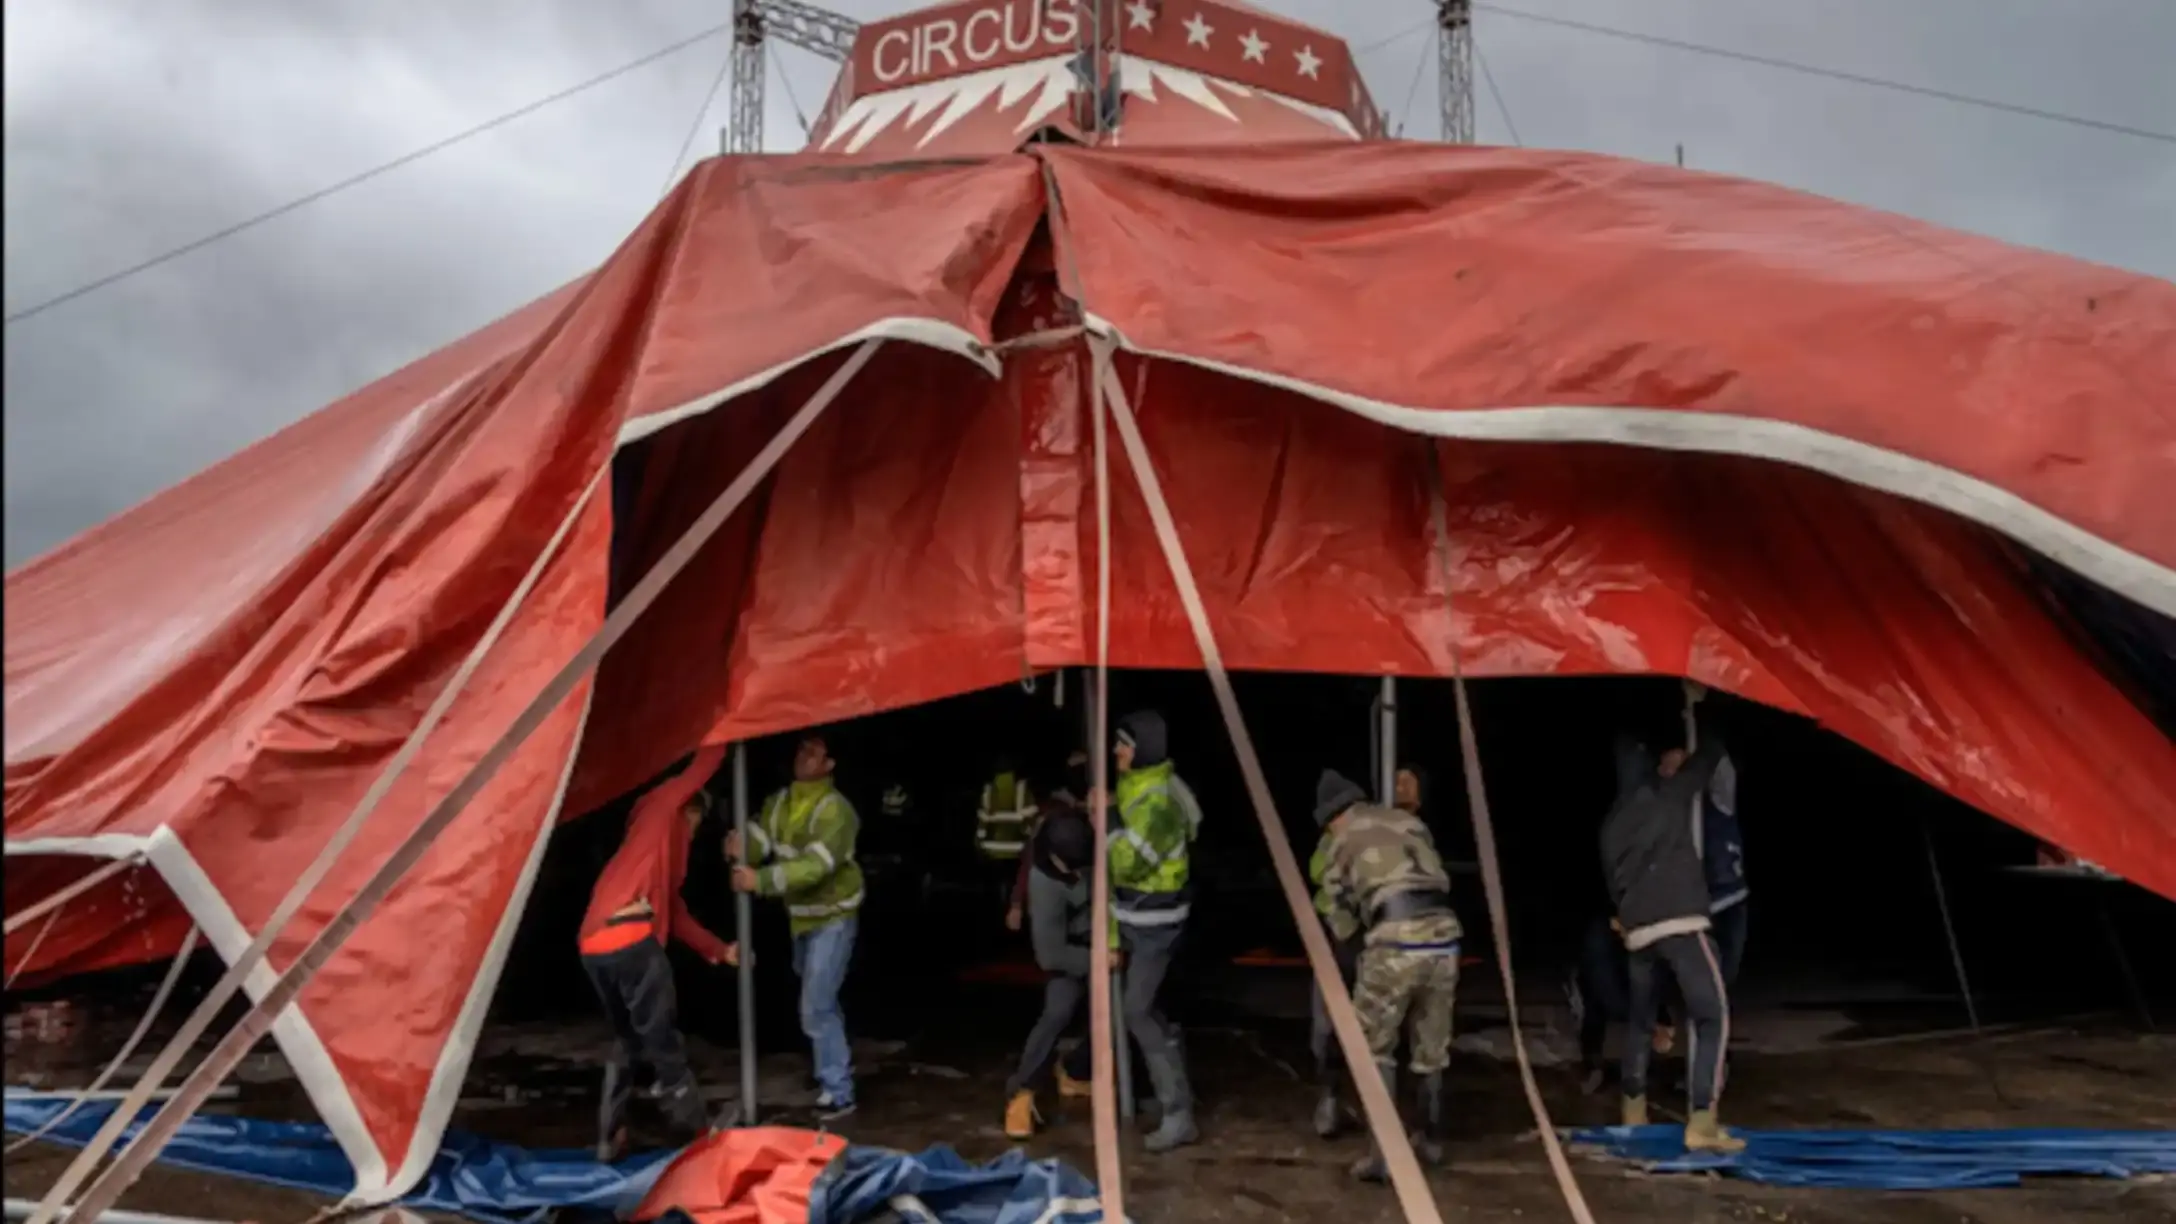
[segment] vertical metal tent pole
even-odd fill
[[[1381,680],[1380,694],[1377,703],[1378,739],[1377,784],[1378,801],[1386,807],[1393,804],[1398,755],[1397,741],[1396,678],[1386,674]]]
[[[1136,1109],[1129,1039],[1123,1007],[1113,1007],[1112,1012],[1112,1027],[1119,1110],[1122,1119],[1129,1121],[1135,1117]],[[1103,721],[1103,713],[1099,706],[1096,687],[1085,679],[1088,668],[1083,668],[1080,705],[1083,713],[1083,748],[1092,753],[1097,742],[1096,729]],[[1114,971],[1112,975],[1112,998],[1123,998],[1123,971]]]
[[[1981,1025],[1946,896],[1946,889],[1929,827],[1923,817],[1920,822],[1920,830],[1954,971],[1963,999],[1971,1029],[1976,1032],[1980,1030]]]
[[[734,892],[736,938],[740,952],[737,974],[738,1039],[741,1083],[741,1096],[738,1117],[739,1126],[752,1126],[758,1123],[756,1025],[752,902],[749,893]],[[735,743],[732,754],[733,829],[745,852],[749,807],[749,794],[745,743]]]

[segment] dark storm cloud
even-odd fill
[[[7,329],[5,359],[6,561],[11,566],[338,396],[578,275],[610,251],[647,209],[727,48],[722,37],[230,240]],[[6,7],[6,306],[11,312],[515,108],[723,21],[726,0],[484,0],[392,5],[369,0],[16,0]],[[1767,179],[2163,276],[2176,274],[2176,148],[1560,29],[1483,12],[1477,36],[1525,141],[1665,160],[1680,142],[1694,166]],[[2176,129],[2176,80],[2165,72],[2165,49],[2176,44],[2176,5],[2167,1],[1835,0],[1817,6],[1770,0],[1519,0],[1509,6],[2157,128]],[[1424,26],[1361,56],[1374,91],[1418,139],[1437,134],[1426,0],[1291,0],[1266,5],[1369,45]],[[805,112],[822,105],[829,66],[786,49],[772,75],[768,146],[793,148],[800,134],[781,69]],[[1508,141],[1502,114],[1484,87],[1477,102],[1482,140]],[[866,0],[833,7],[864,20],[909,6]],[[725,116],[720,98],[696,144],[707,153]]]

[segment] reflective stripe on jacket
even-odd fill
[[[855,856],[859,820],[851,803],[827,780],[795,783],[767,799],[759,818],[748,830],[748,862],[758,869],[758,894],[785,900],[792,933],[800,935],[858,911],[864,897],[863,876]]]
[[[1135,926],[1171,925],[1184,921],[1190,910],[1190,878],[1189,845],[1194,824],[1176,791],[1173,764],[1169,762],[1121,774],[1114,793],[1121,825],[1110,835],[1109,850],[1114,916],[1122,923]]]
[[[983,790],[975,831],[977,850],[987,859],[999,861],[1015,861],[1025,850],[1037,809],[1029,788],[1012,773],[1006,772],[997,775]]]

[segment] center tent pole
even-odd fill
[[[736,938],[740,952],[737,974],[738,1044],[740,1061],[741,1090],[738,1125],[752,1126],[758,1123],[756,1026],[752,900],[748,893],[734,892]],[[749,795],[745,741],[733,745],[731,779],[734,834],[740,846],[747,846]]]
[[[187,1078],[179,1089],[69,1211],[74,1218],[95,1219],[110,1208],[271,1027],[275,1017],[288,1007],[515,752],[569,696],[777,465],[784,455],[881,349],[883,339],[868,339],[859,345],[612,610],[596,633],[570,657],[460,779],[334,915],[242,1019]],[[34,1224],[48,1224],[108,1148],[88,1146],[40,1204]],[[125,1126],[133,1111],[124,1108],[113,1118]],[[389,788],[392,778],[381,778],[379,788]]]
[[[1381,689],[1377,704],[1379,757],[1377,763],[1378,802],[1387,808],[1393,804],[1398,755],[1397,727],[1396,678],[1386,674],[1381,680]]]
[[[1112,1017],[1112,1043],[1116,1062],[1117,1100],[1120,1120],[1130,1121],[1136,1117],[1137,1108],[1128,1030],[1122,1007],[1114,1007]],[[1101,710],[1099,691],[1095,686],[1085,682],[1080,685],[1083,716],[1083,744],[1096,743],[1097,728],[1108,725]],[[1109,978],[1114,999],[1123,997],[1123,971],[1113,971]]]

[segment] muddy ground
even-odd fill
[[[1726,1105],[1729,1120],[1752,1127],[2176,1127],[2176,1037],[2144,1034],[2115,1019],[2070,1027],[1901,1039],[1879,1027],[1796,1012],[1744,1017]],[[1346,1224],[1399,1218],[1389,1192],[1350,1183],[1344,1170],[1363,1150],[1357,1136],[1321,1144],[1308,1131],[1309,1088],[1301,1080],[1304,1033],[1284,1021],[1188,1030],[1207,1141],[1177,1156],[1150,1158],[1129,1135],[1126,1162],[1129,1215],[1146,1222],[1331,1220]],[[2176,1221],[2176,1181],[2040,1181],[2015,1190],[1895,1194],[1777,1189],[1717,1178],[1648,1176],[1584,1157],[1574,1167],[1598,1219],[1876,1224],[2023,1224],[2044,1221]],[[970,1158],[991,1158],[1009,1147],[998,1127],[1009,1052],[979,1023],[930,1026],[908,1041],[860,1042],[864,1107],[843,1130],[854,1141],[910,1149],[948,1141]],[[1544,1166],[1512,1064],[1483,1052],[1463,1055],[1454,1071],[1451,1165],[1432,1179],[1448,1221],[1518,1221],[1568,1218]],[[563,1023],[491,1028],[454,1125],[530,1146],[582,1145],[591,1137],[594,1077],[586,1060],[604,1038],[599,1026]],[[312,1197],[236,1181],[155,1170],[123,1202],[145,1210],[274,1224],[305,1220],[326,1206]],[[256,1055],[227,1110],[268,1118],[310,1116],[274,1055]],[[767,1121],[808,1123],[805,1058],[782,1052],[764,1058],[759,1084]],[[94,1031],[71,1054],[22,1050],[10,1055],[9,1081],[82,1082],[102,1035]],[[1086,1111],[1045,1100],[1049,1126],[1029,1150],[1093,1169]],[[1558,1126],[1607,1122],[1612,1100],[1582,1095],[1568,1067],[1541,1069],[1548,1104]],[[7,1195],[34,1198],[56,1177],[67,1153],[33,1147],[6,1160]],[[697,1038],[694,1051],[706,1081],[725,1099],[738,1079],[734,1052]],[[1468,1050],[1501,1050],[1503,1032],[1482,1021],[1466,1041]],[[1544,1057],[1561,1047],[1562,1019],[1538,1016]]]

